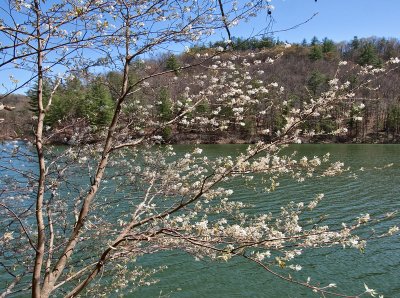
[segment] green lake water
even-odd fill
[[[240,185],[230,185],[235,191],[235,198],[256,206],[249,212],[278,211],[280,206],[291,201],[299,202],[311,199],[318,193],[325,193],[325,197],[317,211],[328,215],[328,222],[332,227],[343,222],[350,222],[362,213],[369,213],[373,216],[390,212],[400,208],[400,145],[387,145],[326,144],[322,145],[297,145],[290,148],[299,152],[300,156],[312,157],[330,152],[333,160],[341,160],[354,171],[343,176],[326,179],[315,179],[300,183],[288,179],[282,181],[276,192],[259,194],[241,190]],[[128,296],[131,297],[276,297],[320,297],[309,290],[278,279],[254,264],[250,264],[244,260],[235,260],[215,262],[207,260],[196,261],[192,256],[176,251],[144,257],[139,263],[155,266],[169,265],[167,269],[156,276],[160,281],[155,285],[141,288]],[[363,291],[365,283],[387,297],[400,297],[400,236],[368,242],[366,251],[362,253],[354,249],[335,247],[307,251],[295,262],[304,268],[299,272],[289,271],[295,277],[305,280],[310,276],[312,281],[318,281],[323,285],[336,282],[339,291],[348,294],[359,294]],[[210,158],[220,155],[232,155],[246,147],[235,145],[209,145],[201,147]],[[188,151],[188,146],[175,146],[178,153]],[[383,223],[389,227],[400,222],[398,218],[388,223]],[[391,167],[380,170],[376,169],[393,162]],[[358,178],[351,177],[354,172]],[[362,166],[364,171],[358,171]]]
[[[326,144],[322,145],[294,145],[287,149],[298,151],[300,156],[314,157],[330,152],[333,160],[339,160],[351,167],[351,171],[338,177],[314,179],[299,183],[289,179],[282,179],[276,191],[270,193],[250,192],[239,184],[228,185],[235,191],[232,198],[255,206],[246,210],[250,213],[279,212],[279,207],[291,201],[297,202],[308,201],[319,193],[324,193],[325,197],[316,212],[327,215],[327,223],[332,227],[339,225],[343,222],[351,222],[361,214],[369,213],[373,217],[400,209],[400,145],[351,145]],[[177,251],[170,251],[142,257],[137,261],[143,266],[156,267],[165,265],[169,268],[154,276],[160,281],[154,285],[140,288],[132,293],[127,293],[126,297],[272,297],[319,297],[309,290],[278,279],[254,264],[241,259],[233,259],[227,262],[222,261],[196,260],[188,254]],[[312,250],[307,251],[294,263],[302,265],[303,270],[296,272],[288,269],[292,276],[305,281],[308,277],[323,284],[336,283],[340,292],[353,295],[362,293],[365,283],[387,297],[400,297],[400,236],[369,241],[364,253],[353,249],[337,247]],[[202,145],[203,153],[211,158],[223,155],[235,155],[247,147],[243,145]],[[378,228],[389,228],[395,224],[400,225],[399,217],[387,222],[382,222]],[[179,145],[174,147],[179,155],[192,150],[193,146]],[[394,164],[390,167],[379,169],[387,164]]]

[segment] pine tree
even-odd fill
[[[172,54],[166,61],[166,69],[169,70],[173,70],[176,76],[177,75],[179,74],[179,69],[180,65],[175,55]]]
[[[313,46],[321,44],[320,43],[317,37],[315,35],[311,40],[310,45]]]
[[[164,87],[162,87],[159,92],[158,98],[159,110],[159,118],[163,121],[168,121],[172,119],[172,102],[170,98],[168,90]]]
[[[351,46],[352,50],[356,50],[359,49],[360,45],[360,42],[357,36],[354,36],[354,37],[350,44],[351,44]]]
[[[376,49],[373,44],[369,43],[365,45],[364,45],[361,51],[361,53],[358,59],[358,64],[362,66],[367,65],[371,65],[375,67],[379,67],[380,66],[382,62],[380,58],[378,56]]]
[[[62,89],[61,85],[53,95],[52,101],[51,105],[46,113],[44,123],[47,126],[53,126],[58,120],[62,119],[65,115],[65,107],[62,107],[62,102],[59,95],[63,94]],[[29,98],[29,107],[30,105],[29,111],[33,112],[34,116],[38,116],[39,112],[37,95],[38,86],[36,82],[35,86],[27,91],[27,95]],[[50,79],[43,79],[43,103],[44,109],[47,105],[52,91],[52,83]]]
[[[104,86],[103,82],[100,78],[96,78],[90,86],[88,91],[85,96],[84,101],[84,111],[85,117],[91,125],[102,127],[108,125],[112,119],[114,103],[112,99],[111,95],[108,89]]]
[[[336,49],[335,45],[333,41],[327,38],[324,38],[322,44],[322,52],[324,53],[335,52],[336,50]]]
[[[400,132],[400,108],[399,106],[395,106],[390,108],[387,114],[386,129],[389,133],[390,132],[394,135]]]
[[[327,77],[323,74],[317,71],[314,71],[308,80],[307,84],[308,88],[312,93],[314,96],[318,94],[325,85],[327,81]]]
[[[323,58],[323,54],[322,49],[320,45],[313,45],[311,49],[309,54],[309,58],[314,61],[319,60]]]
[[[29,111],[33,112],[36,116],[37,116],[39,112],[37,96],[38,88],[38,83],[35,83],[35,84],[32,88],[28,90],[26,94],[29,99]],[[51,90],[51,83],[49,80],[45,79],[43,82],[43,105],[47,105],[50,96]]]

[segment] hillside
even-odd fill
[[[274,98],[259,98],[246,108],[239,120],[230,106],[219,106],[217,93],[207,93],[207,102],[200,104],[183,121],[187,124],[161,127],[160,133],[166,143],[198,142],[206,143],[229,142],[254,142],[260,139],[269,139],[265,131],[274,133],[283,127],[285,109],[299,107],[303,102],[319,96],[328,89],[330,80],[337,74],[339,62],[343,61],[339,78],[355,86],[361,83],[356,75],[363,66],[370,65],[378,69],[393,57],[400,57],[400,44],[398,40],[377,38],[361,39],[356,38],[348,42],[335,43],[327,38],[322,41],[314,40],[288,46],[281,42],[267,39],[233,40],[230,51],[208,60],[200,65],[182,70],[186,65],[197,64],[208,55],[212,57],[215,53],[214,48],[225,44],[219,42],[205,46],[197,46],[180,55],[165,54],[145,61],[137,61],[132,65],[131,82],[164,71],[173,71],[168,74],[147,80],[148,86],[131,95],[124,108],[120,131],[122,135],[133,137],[142,135],[151,129],[149,123],[166,123],[176,115],[185,104],[185,93],[200,93],[210,87],[210,78],[217,81],[215,61],[223,65],[227,63],[257,65],[249,67],[249,72],[255,76],[246,83],[257,89],[259,82],[267,86],[280,86]],[[353,100],[343,103],[333,111],[330,118],[313,117],[301,128],[305,131],[314,131],[319,137],[304,136],[303,142],[400,142],[400,70],[396,69],[377,81],[376,87],[356,92]],[[50,142],[76,142],[77,135],[86,141],[96,141],[96,137],[109,122],[114,99],[120,87],[117,82],[121,75],[115,71],[101,75],[91,75],[66,81],[55,94],[53,106],[47,116],[46,124],[49,128]],[[6,119],[1,124],[1,138],[17,137],[22,138],[31,136],[32,110],[28,98],[34,101],[35,91],[34,87],[27,96],[9,96],[6,101],[16,105],[14,112],[1,111],[0,118]],[[212,125],[213,119],[227,123],[226,128],[222,130]],[[348,132],[338,137],[332,137],[330,132],[343,128]],[[45,96],[53,83],[49,78],[46,82]],[[243,82],[239,82],[244,92],[247,87]],[[198,125],[199,119],[208,124]],[[221,111],[212,117],[215,110]],[[283,101],[288,108],[281,107]],[[231,80],[239,80],[234,75]]]
[[[16,108],[12,111],[0,110],[0,139],[4,139],[25,138],[29,136],[32,129],[32,125],[33,123],[31,119],[32,115],[29,110],[29,106],[28,99],[25,95],[16,94],[12,94],[2,99],[1,103]]]

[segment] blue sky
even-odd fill
[[[311,17],[315,12],[319,14],[307,23],[287,32],[278,32],[274,35],[281,40],[292,42],[301,42],[304,37],[309,41],[314,35],[320,39],[327,37],[336,41],[351,40],[354,36],[363,37],[368,37],[372,36],[400,38],[400,0],[382,0],[378,1],[366,0],[319,0],[316,2],[313,0],[273,0],[272,3],[275,8],[273,15],[275,21],[273,25],[273,30],[283,30],[292,27],[305,21]],[[263,22],[265,25],[265,16],[259,16],[255,26],[254,23],[241,24],[239,28],[232,31],[235,36],[245,36],[254,30],[257,31],[257,27],[261,29]]]
[[[379,1],[365,0],[318,0],[316,3],[315,0],[272,0],[272,3],[275,7],[272,14],[274,20],[272,30],[281,32],[276,32],[273,36],[283,41],[294,42],[301,42],[305,37],[309,42],[313,36],[317,36],[320,40],[325,37],[338,41],[351,40],[354,36],[358,36],[359,38],[372,36],[400,38],[400,18],[398,15],[400,11],[400,0],[383,0]],[[265,27],[268,21],[266,12],[262,12],[257,18],[247,23],[242,23],[237,27],[232,29],[232,35],[236,37],[248,37],[253,34],[259,33],[261,29]],[[8,78],[11,73],[23,80],[27,78],[27,74],[17,72],[13,69],[0,69],[0,94],[8,90],[12,87]],[[226,39],[226,32],[222,31],[217,34],[211,39],[215,40]],[[316,13],[319,13],[306,23],[294,29],[282,32],[284,30],[295,26],[304,22]],[[184,46],[171,46],[169,50],[182,51]],[[22,88],[17,93],[24,93],[28,88]]]

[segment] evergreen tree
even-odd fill
[[[172,55],[168,56],[170,57],[166,60],[166,69],[169,70],[173,70],[176,76],[177,75],[179,74],[179,69],[180,65],[178,60],[177,60],[176,56],[172,54]]]
[[[386,129],[387,131],[392,133],[394,137],[394,135],[399,133],[400,131],[400,108],[399,106],[395,106],[391,108],[390,107],[388,114],[387,113]]]
[[[260,49],[265,48],[271,48],[275,46],[275,43],[273,39],[269,37],[264,36],[259,40],[258,40],[256,44],[256,48]]]
[[[323,74],[318,71],[314,71],[308,80],[307,84],[308,88],[312,93],[314,96],[321,92],[326,85],[327,81],[327,79],[326,75]]]
[[[104,85],[101,79],[97,78],[90,86],[90,88],[87,93],[84,100],[84,109],[85,117],[91,125],[102,127],[108,125],[112,119],[114,104],[110,93],[108,89]]]
[[[201,115],[205,115],[210,112],[210,106],[208,102],[209,101],[205,101],[203,102],[198,105],[197,106],[195,110],[197,110],[195,111]]]
[[[29,99],[29,111],[33,112],[36,116],[37,116],[39,112],[38,103],[38,99],[37,95],[38,89],[38,83],[35,83],[35,84],[32,88],[28,90],[26,94]],[[47,79],[46,78],[43,82],[43,102],[44,106],[46,106],[48,102],[51,92],[51,82]]]
[[[358,64],[362,66],[367,65],[371,65],[375,67],[379,67],[380,66],[382,62],[378,56],[376,49],[373,44],[369,43],[365,45],[362,48],[360,55],[358,59]]]
[[[159,108],[159,118],[163,121],[167,121],[171,120],[173,115],[172,106],[172,102],[168,91],[166,87],[162,87],[159,92],[158,100]]]
[[[66,81],[68,82],[60,89],[60,93],[62,93],[62,97],[60,102],[57,102],[63,115],[63,119],[69,118],[73,118],[84,117],[84,102],[86,90],[81,81],[78,77],[74,77]]]
[[[311,40],[310,45],[313,46],[321,44],[320,43],[317,37],[315,35]]]
[[[44,123],[47,126],[53,126],[58,120],[63,118],[65,114],[64,109],[60,104],[61,103],[60,98],[62,86],[61,85],[53,95],[52,102],[50,107],[45,116]],[[29,111],[33,112],[35,116],[38,116],[39,111],[38,104],[37,96],[38,86],[36,82],[35,86],[27,91],[27,95],[29,98],[29,107],[30,105]],[[52,91],[52,82],[48,79],[43,79],[43,105],[44,109],[47,105]]]
[[[107,73],[105,77],[105,79],[109,87],[110,88],[108,88],[113,100],[117,100],[118,96],[119,96],[122,89],[122,83],[121,85],[122,78],[122,74],[118,72],[114,71],[110,71],[112,72]]]
[[[325,53],[334,52],[336,51],[336,47],[334,42],[331,40],[327,38],[324,38],[322,44],[322,52]]]
[[[319,60],[323,58],[323,54],[322,49],[320,45],[313,45],[311,48],[309,55],[309,58],[313,61]]]
[[[354,37],[350,44],[353,51],[354,50],[358,50],[360,46],[360,42],[357,36],[354,36]]]

